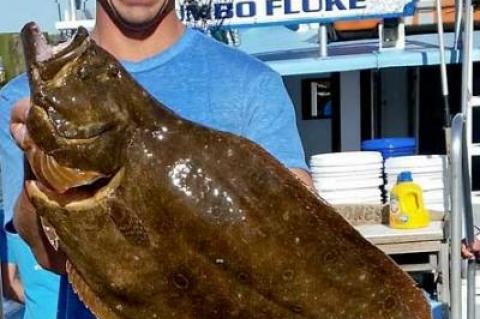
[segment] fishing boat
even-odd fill
[[[346,203],[352,223],[369,240],[393,258],[422,285],[431,300],[433,318],[474,319],[480,310],[480,280],[474,280],[477,263],[471,261],[463,268],[459,250],[464,228],[469,242],[473,239],[473,218],[480,222],[480,102],[480,92],[474,82],[480,69],[480,34],[475,27],[480,18],[470,1],[393,0],[389,1],[374,0],[335,2],[336,9],[320,1],[276,1],[274,7],[272,1],[250,0],[177,0],[177,14],[186,24],[209,34],[220,27],[230,34],[226,42],[262,60],[282,76],[296,109],[299,129],[308,159],[320,154],[338,152],[361,151],[363,141],[394,136],[411,138],[415,141],[414,155],[443,155],[448,164],[442,172],[445,179],[445,199],[429,227],[415,230],[395,230],[382,223],[382,203],[373,205],[356,202]],[[95,24],[84,0],[57,1],[59,21],[54,24],[57,30],[68,37],[81,25],[92,31]],[[362,219],[358,218],[367,208],[380,218]],[[341,197],[338,190],[332,194],[332,200]]]

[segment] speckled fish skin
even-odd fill
[[[44,45],[37,26],[29,23],[22,31],[32,94],[32,107],[26,123],[32,138],[45,155],[54,158],[58,166],[99,173],[108,178],[97,186],[93,194],[74,197],[71,190],[57,195],[35,182],[27,182],[27,189],[39,214],[53,226],[69,259],[69,277],[80,297],[99,319],[274,319],[426,319],[431,317],[429,307],[422,293],[411,279],[380,251],[369,243],[329,206],[308,190],[289,171],[259,146],[243,138],[204,127],[181,118],[146,93],[111,56],[92,41],[85,30],[80,29],[71,45],[51,57],[41,58]],[[43,167],[37,167],[36,173],[41,175]]]

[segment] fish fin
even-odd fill
[[[124,205],[115,200],[111,200],[108,205],[109,209],[109,214],[112,220],[115,224],[122,235],[132,244],[137,246],[148,247],[150,243],[149,237],[141,220],[136,213]]]
[[[71,283],[74,290],[81,300],[97,319],[123,319],[117,315],[117,314],[101,301],[95,294],[74,267],[68,260],[66,266],[69,282]]]

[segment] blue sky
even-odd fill
[[[32,21],[38,22],[42,29],[49,32],[55,32],[54,24],[58,19],[56,0],[0,0],[0,33],[13,32],[19,32],[25,23]],[[87,6],[93,10],[96,0],[88,0]],[[68,1],[65,0],[59,0],[63,8]]]

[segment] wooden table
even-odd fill
[[[412,262],[398,265],[407,272],[433,272],[437,285],[437,289],[439,296],[439,300],[445,303],[449,304],[449,271],[448,244],[446,240],[444,222],[440,221],[433,221],[427,228],[403,230],[393,229],[384,224],[361,225],[355,227],[365,238],[389,255],[413,254],[424,255],[428,255],[428,262]]]

